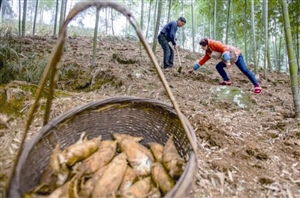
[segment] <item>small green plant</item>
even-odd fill
[[[12,69],[11,64],[14,64],[19,61],[19,56],[16,50],[14,43],[12,31],[11,27],[5,25],[0,27],[0,44],[1,42],[0,49],[0,84],[9,82],[13,77],[13,73]]]
[[[12,29],[9,25],[5,25],[0,28],[0,44],[1,42],[0,49],[0,84],[8,83],[13,80],[19,80],[26,81],[32,83],[36,83],[38,82],[47,63],[46,58],[42,57],[42,58],[35,53],[23,55],[20,55],[17,51],[21,49],[21,44],[19,39],[12,33]]]
[[[23,63],[20,70],[18,71],[24,71],[22,72],[18,72],[18,74],[17,79],[26,81],[32,83],[37,84],[40,79],[43,72],[47,64],[47,59],[43,58],[42,59],[36,58],[32,57],[34,58],[28,60]]]

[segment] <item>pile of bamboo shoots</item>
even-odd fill
[[[43,198],[80,198],[78,197],[87,198],[161,198],[171,190],[182,173],[185,165],[184,161],[177,152],[172,136],[170,136],[165,146],[154,142],[148,144],[149,148],[139,143],[142,139],[141,137],[136,137],[124,134],[119,134],[115,133],[112,140],[103,140],[99,137],[88,140],[83,134],[77,142],[62,150],[58,144],[50,156],[49,164],[46,169],[42,174],[39,185],[22,197]]]

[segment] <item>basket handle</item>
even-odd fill
[[[67,17],[62,26],[58,39],[57,43],[49,59],[49,61],[44,71],[35,94],[35,100],[29,111],[28,118],[25,125],[25,130],[22,136],[20,148],[17,154],[13,169],[14,171],[18,162],[21,152],[24,143],[27,136],[28,131],[33,120],[35,111],[37,110],[39,100],[40,100],[42,91],[46,85],[47,80],[49,79],[49,92],[47,97],[46,108],[44,116],[44,126],[48,121],[53,97],[54,87],[54,77],[57,70],[57,65],[59,62],[63,53],[63,48],[67,31],[67,26],[73,18],[83,11],[89,8],[94,6],[98,9],[110,7],[118,11],[126,17],[135,30],[141,42],[155,67],[159,77],[177,113],[181,123],[185,131],[191,145],[192,149],[196,155],[197,147],[195,136],[190,133],[190,130],[184,121],[184,117],[180,110],[178,105],[172,93],[168,83],[151,49],[145,40],[144,36],[142,34],[137,22],[131,13],[127,9],[122,6],[118,4],[113,2],[97,1],[90,1],[86,2],[77,3],[74,8],[71,9]]]

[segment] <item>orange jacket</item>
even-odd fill
[[[239,49],[229,45],[226,45],[220,42],[221,41],[217,41],[210,39],[208,39],[208,48],[205,53],[205,55],[198,61],[199,65],[201,65],[205,64],[205,62],[209,60],[211,57],[212,52],[218,52],[222,54],[226,52],[229,52],[234,63],[235,61],[236,63],[237,58],[240,54],[241,53]]]

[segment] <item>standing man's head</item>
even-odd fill
[[[177,21],[177,26],[180,27],[184,26],[186,23],[186,19],[183,17],[179,17]]]
[[[206,38],[202,38],[204,39],[201,39],[199,43],[201,47],[203,50],[207,50],[208,46],[208,39]]]

